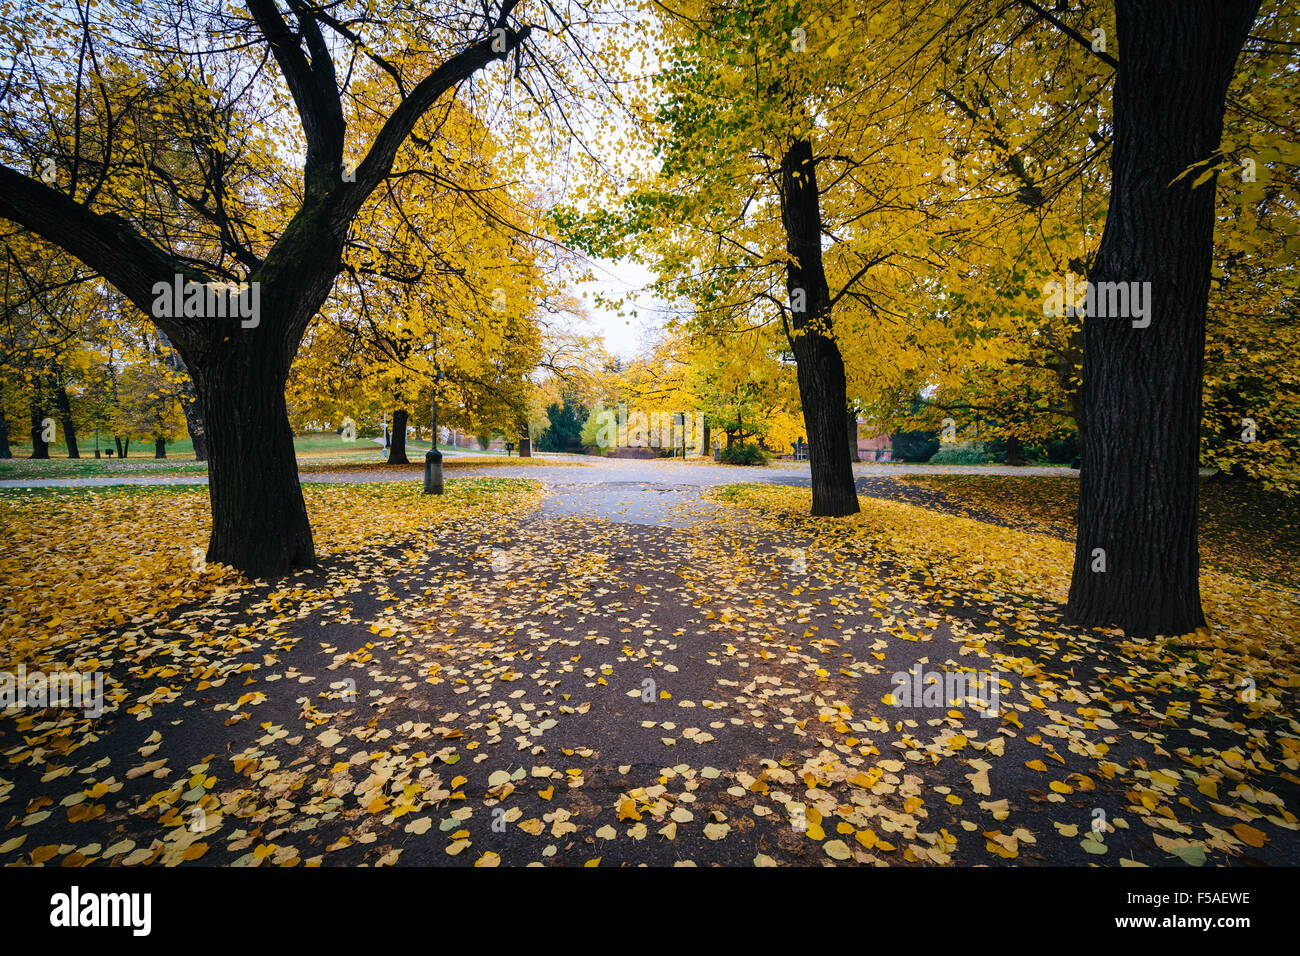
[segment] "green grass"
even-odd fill
[[[80,459],[69,459],[64,444],[51,445],[49,460],[31,460],[32,445],[10,444],[14,458],[0,461],[0,479],[44,479],[149,475],[170,476],[207,474],[207,463],[194,461],[192,442],[187,438],[168,443],[166,459],[155,459],[153,443],[132,442],[126,459],[104,457],[94,459],[94,439],[92,434],[89,444],[79,440]],[[305,470],[328,470],[333,466],[381,464],[384,452],[382,446],[367,438],[344,441],[341,435],[334,433],[306,433],[294,437],[295,452]],[[413,464],[423,465],[423,455],[430,447],[429,441],[407,439],[407,453]],[[502,451],[473,452],[494,459],[506,457]],[[465,448],[439,443],[440,450],[466,452]],[[101,451],[113,447],[112,440],[101,437]]]
[[[9,460],[0,460],[0,479],[104,477],[145,474],[154,475],[206,474],[206,463],[195,461],[191,458],[172,458],[157,460],[150,458],[106,459],[83,458],[79,459],[54,458],[34,461],[19,457]]]

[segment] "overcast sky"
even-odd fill
[[[607,350],[625,360],[631,359],[645,350],[653,339],[653,335],[673,313],[670,306],[653,295],[647,288],[655,279],[654,273],[641,264],[625,260],[616,261],[596,259],[589,261],[597,280],[575,286],[578,295],[586,294],[585,303],[591,322],[591,331],[604,337]],[[602,294],[612,298],[626,296],[631,297],[623,312],[637,311],[636,316],[618,314],[618,309],[597,305],[595,297]]]

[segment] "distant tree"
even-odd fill
[[[564,451],[575,452],[581,450],[583,425],[588,417],[587,409],[569,395],[565,395],[562,404],[552,403],[547,409],[548,426],[544,428],[537,441],[538,450],[555,452]]]
[[[166,442],[177,440],[185,431],[185,422],[180,403],[180,391],[169,369],[163,366],[139,364],[128,367],[122,374],[120,382],[117,430],[128,438],[135,438],[153,441],[156,458],[166,458]]]

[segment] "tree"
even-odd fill
[[[440,423],[474,431],[511,430],[526,404],[526,379],[539,362],[538,313],[549,286],[537,261],[545,246],[531,198],[509,181],[503,147],[476,115],[453,103],[434,133],[400,149],[397,164],[410,172],[373,197],[359,215],[356,240],[345,252],[345,272],[299,350],[288,384],[295,420],[379,417],[381,408],[393,410],[394,419],[416,409],[415,422],[426,424],[436,398]],[[390,445],[389,463],[405,463],[404,439]],[[423,169],[419,158],[434,150],[442,160],[436,169]],[[457,183],[453,191],[439,186],[447,180]]]
[[[180,405],[180,395],[170,369],[162,363],[134,363],[125,369],[120,379],[116,431],[129,438],[139,438],[153,442],[156,458],[166,458],[166,442],[177,439],[185,425]]]
[[[980,83],[986,72],[1002,79],[998,58],[1030,31],[1014,21],[1016,5],[942,4],[887,0],[852,6],[820,2],[699,3],[656,4],[670,64],[658,74],[658,108],[646,127],[656,143],[659,167],[613,208],[561,219],[575,243],[606,252],[650,255],[661,270],[663,292],[694,303],[702,316],[744,317],[743,326],[776,323],[794,356],[811,458],[814,514],[847,514],[857,510],[847,425],[851,377],[859,383],[851,396],[866,407],[875,403],[866,392],[904,361],[919,305],[966,283],[969,261],[1000,253],[979,220],[1009,219],[1002,201],[975,217],[970,187],[947,172],[963,158],[974,180],[1016,180],[1008,201],[1026,209],[1044,204],[1046,190],[1033,180],[1010,137],[1044,112],[1026,108],[1013,129],[993,115],[1001,104],[997,82]],[[922,342],[932,349],[952,338],[941,320],[926,324]],[[1076,116],[1054,118],[1053,130],[1078,128]],[[1050,75],[1039,55],[1030,76]]]
[[[580,449],[582,443],[583,425],[587,418],[587,409],[576,402],[574,396],[566,394],[561,403],[552,403],[546,410],[548,424],[539,437],[536,443],[538,450],[556,452],[574,452]]]
[[[77,419],[72,399],[93,358],[89,345],[103,330],[102,318],[94,313],[99,300],[92,276],[77,268],[70,258],[20,229],[6,236],[0,268],[0,378],[14,383],[25,398],[35,426],[40,423],[40,434],[33,432],[34,458],[48,458],[47,422],[53,422],[71,458],[79,458]]]
[[[524,46],[536,27],[515,16],[520,0],[437,13],[404,11],[388,19],[361,7],[341,21],[333,5],[287,0],[289,21],[276,0],[247,0],[248,18],[195,0],[145,17],[130,3],[109,3],[82,11],[42,10],[4,37],[24,50],[7,50],[9,62],[26,65],[22,84],[64,107],[55,114],[43,113],[39,94],[16,104],[10,92],[0,116],[6,162],[0,168],[0,214],[63,248],[106,278],[163,330],[192,373],[205,416],[213,526],[207,557],[255,576],[273,576],[314,564],[315,554],[286,413],[284,385],[301,338],[335,283],[351,227],[367,198],[390,176],[397,151],[438,103],[491,63],[514,55],[516,67],[553,68],[545,56]],[[348,73],[337,70],[336,60],[368,59],[390,79],[395,103],[354,167],[347,160]],[[285,92],[300,124],[303,164],[299,190],[281,175],[264,131],[284,127]],[[198,236],[147,230],[150,217],[138,215],[142,195],[166,194],[193,210]],[[160,89],[102,47],[107,36],[136,39],[135,49],[159,51],[148,67],[169,81]],[[565,27],[549,5],[537,6],[542,29]],[[198,306],[189,314],[166,305],[172,288]],[[194,153],[194,164],[158,162],[159,156],[176,149]],[[440,58],[433,67],[412,68],[428,58],[411,52],[433,46]],[[211,284],[238,283],[241,296]],[[17,166],[41,169],[25,176]],[[40,173],[55,170],[51,184]]]
[[[408,425],[408,412],[404,407],[392,410],[392,426],[390,434],[389,454],[386,460],[386,464],[410,464],[406,454],[406,441]]]
[[[1082,463],[1076,555],[1068,605],[1069,618],[1081,624],[1118,626],[1134,637],[1187,633],[1205,624],[1199,594],[1198,473],[1203,358],[1215,219],[1215,169],[1195,178],[1182,173],[1213,158],[1220,147],[1226,95],[1236,61],[1260,7],[1260,0],[1188,0],[1176,5],[1117,0],[1117,32],[1121,50],[1114,99],[1115,142],[1110,206],[1095,265],[1088,276],[1095,288],[1107,283],[1148,283],[1150,321],[1091,315],[1084,320]]]

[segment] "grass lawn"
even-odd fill
[[[104,457],[97,459],[93,458],[94,442],[92,435],[90,442],[79,441],[80,459],[67,459],[66,445],[51,446],[49,460],[31,460],[32,445],[10,444],[15,458],[0,461],[0,479],[102,477],[130,474],[169,475],[206,474],[207,464],[193,460],[193,447],[189,438],[168,443],[166,459],[155,459],[152,443],[132,443],[126,459]],[[383,448],[370,439],[362,437],[347,443],[336,433],[306,433],[294,437],[295,448],[299,461],[312,467],[382,462]],[[422,463],[422,455],[430,448],[429,441],[407,440],[407,456]],[[112,447],[111,440],[101,438],[100,446],[103,451]],[[445,451],[464,451],[441,443],[438,447]],[[498,452],[483,452],[494,459],[505,455]]]

